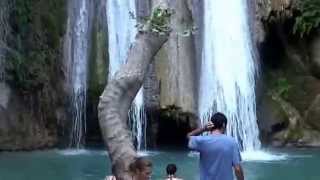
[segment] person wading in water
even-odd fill
[[[133,180],[149,180],[151,179],[152,171],[152,162],[149,160],[143,157],[137,157],[134,162],[130,164],[130,166],[129,168],[132,179]],[[117,180],[115,176],[108,176],[104,179],[107,180]],[[115,169],[111,170],[114,171],[114,170]]]
[[[167,175],[166,180],[183,180],[183,179],[176,177],[176,174],[177,168],[175,164],[168,164],[166,168]]]
[[[224,114],[220,113],[216,113],[211,117],[211,121],[203,128],[199,128],[194,130],[190,132],[187,136],[189,140],[188,147],[191,149],[200,153],[200,180],[233,180],[233,174],[232,169],[233,169],[238,180],[244,180],[244,176],[243,171],[241,165],[241,158],[239,148],[237,143],[235,139],[231,137],[224,134],[226,129],[227,119]],[[209,132],[209,134],[204,136],[197,136],[204,132]]]

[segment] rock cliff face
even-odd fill
[[[268,143],[278,146],[320,146],[319,138],[320,134],[318,127],[318,110],[318,98],[320,91],[320,80],[318,74],[318,61],[319,31],[314,31],[308,36],[303,38],[293,34],[293,26],[295,19],[294,13],[296,5],[294,1],[285,0],[283,1],[275,1],[265,0],[258,4],[257,20],[263,22],[263,29],[265,35],[258,45],[260,45],[260,55],[262,62],[262,95],[258,100],[258,118],[260,126],[262,138]]]
[[[57,108],[55,111],[48,112],[50,111],[44,107],[39,107],[41,99],[35,96],[31,96],[27,97],[19,95],[18,93],[13,91],[7,86],[2,84],[0,90],[5,93],[1,96],[7,96],[8,100],[6,104],[4,100],[1,102],[0,117],[0,150],[26,150],[46,148],[51,147],[58,143],[58,133],[57,131],[58,123],[55,118],[59,117],[61,121],[63,109],[58,109],[57,104],[52,103],[53,107]],[[51,98],[57,98],[57,95],[51,95]]]
[[[167,144],[182,143],[185,141],[185,135],[190,128],[196,126],[197,121],[196,114],[197,116],[198,92],[198,70],[200,62],[197,58],[200,52],[196,47],[201,42],[197,40],[199,32],[191,32],[193,28],[197,25],[193,15],[199,12],[198,8],[201,3],[195,5],[196,2],[174,0],[170,2],[170,7],[173,9],[174,13],[171,23],[172,31],[169,39],[155,57],[154,63],[150,65],[148,74],[144,83],[145,95],[145,105],[147,110],[150,130],[149,134],[152,134],[152,138],[149,144],[154,145],[158,142]],[[157,1],[151,1],[148,5],[154,7]],[[172,142],[167,141],[169,136],[174,137]],[[146,7],[146,5],[139,5],[139,7]],[[151,12],[146,10],[141,12]],[[197,20],[201,17],[197,16]]]
[[[64,96],[62,85],[63,74],[61,70],[61,35],[63,34],[65,5],[62,1],[37,1],[37,3],[26,1],[17,0],[15,1],[1,1],[0,13],[4,13],[2,8],[6,8],[6,19],[1,18],[1,21],[10,20],[5,22],[5,31],[1,31],[0,33],[6,32],[6,38],[1,38],[1,49],[4,54],[1,58],[4,60],[1,64],[1,68],[0,97],[0,150],[20,150],[46,148],[58,144],[58,137],[63,135],[62,128],[64,124],[66,115]]]
[[[197,105],[197,87],[196,62],[196,55],[194,43],[194,39],[192,34],[187,34],[185,33],[193,27],[193,20],[191,12],[186,1],[171,1],[170,6],[174,8],[175,13],[172,20],[172,32],[169,40],[158,54],[155,60],[156,72],[160,86],[160,105],[163,110],[171,106],[180,107],[182,112],[195,114]]]

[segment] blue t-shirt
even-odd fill
[[[190,136],[188,147],[196,151],[200,152],[200,180],[233,180],[233,171],[232,167],[236,165],[240,164],[241,160],[240,152],[237,143],[234,138],[227,136],[223,134],[218,135],[196,136]]]

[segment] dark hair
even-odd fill
[[[152,162],[149,160],[143,157],[139,157],[135,159],[134,162],[131,163],[129,167],[130,169],[130,171],[135,172],[138,170],[138,171],[142,171],[147,167],[152,167]]]
[[[174,175],[176,173],[177,169],[176,165],[174,164],[168,164],[166,168],[167,174],[170,175]]]
[[[214,125],[213,129],[222,129],[224,125],[225,127],[227,124],[227,120],[226,116],[222,113],[218,112],[216,113],[211,117],[211,121]]]

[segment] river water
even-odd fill
[[[106,174],[110,173],[109,163],[106,151],[98,150],[51,150],[49,151],[21,152],[0,152],[0,180],[91,180],[103,180]],[[244,162],[243,162],[246,180],[320,180],[319,164],[320,160],[320,149],[283,149],[281,150],[270,150],[272,153],[262,153],[258,155],[260,160],[254,160],[251,156],[243,155]],[[198,179],[198,154],[183,150],[164,149],[157,151],[150,151],[141,153],[151,158],[154,164],[153,179],[157,180],[163,178],[165,174],[165,168],[168,163],[176,163],[178,167],[178,175],[186,180],[194,180]]]

